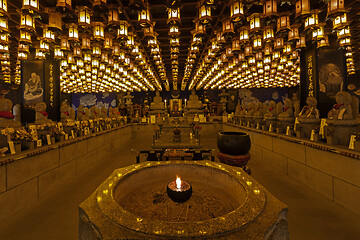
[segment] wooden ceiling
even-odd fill
[[[198,2],[193,0],[180,0],[181,8],[180,43],[178,59],[179,65],[178,83],[180,84],[183,78],[187,59],[191,45],[192,37],[192,31],[195,27],[194,19],[198,16]],[[170,83],[172,78],[171,65],[171,58],[168,32],[170,27],[167,23],[167,9],[166,5],[171,1],[167,0],[149,0],[150,8],[152,19],[155,23],[155,30],[158,34],[158,39],[161,51],[161,55],[166,69],[166,75]],[[210,39],[214,37],[214,30],[221,28],[223,18],[230,15],[230,10],[229,1],[225,0],[214,0],[214,4],[212,10],[212,19],[211,23],[206,29],[206,34],[203,38],[203,43],[200,47],[200,51],[197,55],[192,73],[193,76],[198,65],[204,57],[206,50],[210,44]],[[147,46],[147,42],[143,38],[143,29],[139,25],[137,19],[137,14],[133,4],[142,0],[107,0],[107,4],[116,4],[123,8],[123,13],[122,18],[129,20],[131,24],[130,28],[136,33],[137,37],[146,53],[148,60],[155,70],[154,62],[150,56],[150,50]],[[8,0],[8,6],[9,28],[11,33],[10,42],[10,49],[11,67],[13,70],[16,62],[19,34],[20,14],[19,14],[22,4],[22,0]],[[349,9],[348,18],[351,21],[350,28],[352,36],[351,39],[354,52],[354,58],[357,68],[360,61],[360,0],[345,0],[345,6]],[[41,36],[43,26],[48,24],[48,18],[45,12],[46,8],[56,7],[57,0],[40,0],[40,12],[36,20],[36,31],[38,36]],[[326,17],[326,4],[327,0],[311,0],[311,5],[312,9],[317,8],[321,10],[320,21],[328,23],[327,31],[331,32],[332,21]],[[246,4],[245,11],[247,16],[255,11],[262,13],[261,0],[243,0]],[[278,12],[285,11],[289,11],[294,12],[295,5],[295,0],[278,0]],[[72,0],[73,9],[78,5],[84,5],[84,2],[91,6],[92,1],[76,0]],[[76,22],[76,18],[68,17],[63,22]],[[106,20],[106,16],[102,16],[94,14],[95,17]],[[154,74],[158,74],[157,69]]]

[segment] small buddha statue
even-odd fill
[[[256,105],[256,109],[254,113],[254,117],[257,118],[262,118],[264,114],[263,109],[264,111],[263,106],[264,105],[260,102],[259,101]]]
[[[84,120],[88,120],[90,116],[90,109],[86,107],[84,107],[84,113],[85,111]]]
[[[12,107],[12,101],[9,99],[1,98],[0,101],[0,128],[11,127],[20,127],[21,125],[20,121],[14,121],[14,116],[11,111]]]
[[[195,89],[192,89],[191,91],[191,95],[189,97],[189,101],[188,99],[186,108],[189,109],[199,109],[203,106],[202,102],[199,99],[197,93],[196,95]]]
[[[13,109],[14,121],[17,122],[21,122],[21,108],[20,104],[15,104],[17,105],[14,105]]]
[[[158,90],[156,91],[156,95],[154,96],[153,101],[150,105],[150,109],[153,110],[164,110],[165,108],[164,103],[162,99]]]
[[[283,111],[278,115],[279,119],[289,118],[293,118],[294,116],[293,106],[292,102],[288,97],[287,100],[286,98],[284,102]]]
[[[75,110],[71,107],[69,106],[68,110],[69,108],[69,119],[73,121],[75,120],[76,116]]]
[[[272,100],[268,103],[268,108],[266,110],[266,114],[265,112],[264,117],[269,118],[275,118],[277,117],[276,110],[276,102]]]
[[[77,110],[77,119],[78,121],[82,121],[86,120],[86,115],[85,117],[86,111],[85,113],[85,108],[84,106],[80,104]]]
[[[98,119],[100,116],[100,109],[99,109],[94,105],[90,107],[90,114],[89,118],[92,119]]]
[[[303,107],[299,114],[299,119],[307,118],[310,119],[318,119],[319,117],[319,112],[317,108],[317,100],[315,97],[311,96],[309,96],[308,98],[307,96],[306,103],[307,105]]]
[[[100,111],[100,117],[104,119],[108,117],[108,109],[107,109],[104,107],[102,107]]]
[[[254,102],[248,102],[246,105],[246,117],[251,117],[249,118],[253,117],[254,114],[256,110],[256,103]]]
[[[69,106],[67,102],[68,101],[63,101],[60,107],[60,114],[61,122],[66,122],[69,118],[70,120]]]
[[[37,104],[36,102],[35,109],[36,112],[35,117],[35,123],[39,124],[48,123],[52,122],[52,120],[48,119],[48,112],[46,110],[47,107],[45,102],[38,102]]]
[[[328,113],[328,117],[329,119],[340,120],[347,120],[354,119],[353,111],[351,105],[352,101],[352,97],[349,93],[345,91],[340,91],[342,92],[339,92],[335,95],[336,103],[333,107]]]

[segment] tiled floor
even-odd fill
[[[58,190],[53,196],[34,207],[31,211],[17,215],[5,222],[0,222],[0,240],[25,240],[30,239],[43,240],[55,240],[59,239],[73,240],[77,239],[78,219],[77,206],[93,192],[96,188],[114,169],[135,163],[135,154],[131,149],[142,149],[149,148],[151,141],[151,136],[145,137],[141,135],[118,152],[110,156],[105,160],[86,174],[82,175],[71,185]],[[285,175],[278,174],[270,169],[266,169],[264,164],[253,159],[248,163],[252,169],[252,176],[268,189],[275,196],[288,205],[289,209],[288,216],[290,235],[290,239],[295,240],[319,240],[326,239],[333,240],[344,239],[351,240],[360,239],[360,216],[354,214],[335,203],[328,200],[299,182],[292,179]],[[216,148],[216,139],[203,139],[203,144],[208,148],[212,147]]]

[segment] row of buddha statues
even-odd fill
[[[298,103],[293,103],[291,99],[287,98],[283,102],[267,101],[263,103],[261,102],[250,102],[239,104],[237,106],[234,116],[244,123],[251,125],[263,124],[264,129],[268,130],[271,125],[279,127],[282,133],[286,127],[295,125],[295,119],[303,131],[304,137],[309,138],[311,134],[311,131],[319,129],[321,122],[319,110],[317,108],[317,99],[310,95],[306,100],[306,104],[300,111],[300,107]],[[356,131],[359,124],[359,102],[358,98],[345,91],[340,91],[335,95],[336,103],[331,110],[327,113],[326,124],[330,130],[328,134],[337,139],[338,144],[346,145],[349,141],[349,137]]]

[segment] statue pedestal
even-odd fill
[[[279,117],[278,121],[279,125],[278,128],[279,126],[279,130],[280,132],[278,133],[283,133],[285,132],[287,127],[293,125],[294,123],[294,118],[292,117]]]
[[[271,123],[273,127],[274,132],[275,130],[275,125],[277,122],[277,118],[275,117],[264,117],[265,121],[265,130],[268,130]]]
[[[358,130],[358,122],[356,119],[348,120],[337,120],[327,119],[327,122],[328,126],[333,128],[333,132],[332,137],[335,143],[339,145],[343,145],[347,146],[349,145],[350,137],[355,132]]]
[[[256,126],[258,123],[260,127],[262,124],[263,116],[254,116],[254,125]]]
[[[253,115],[246,115],[245,118],[245,126],[246,126],[250,127],[254,125],[254,120]]]
[[[164,117],[165,115],[165,110],[152,110],[148,112],[150,113],[148,114],[158,116],[160,114],[161,117]]]
[[[311,131],[316,128],[320,126],[320,119],[310,118],[298,118],[298,120],[300,123],[302,136],[305,138],[309,139],[311,135]]]

